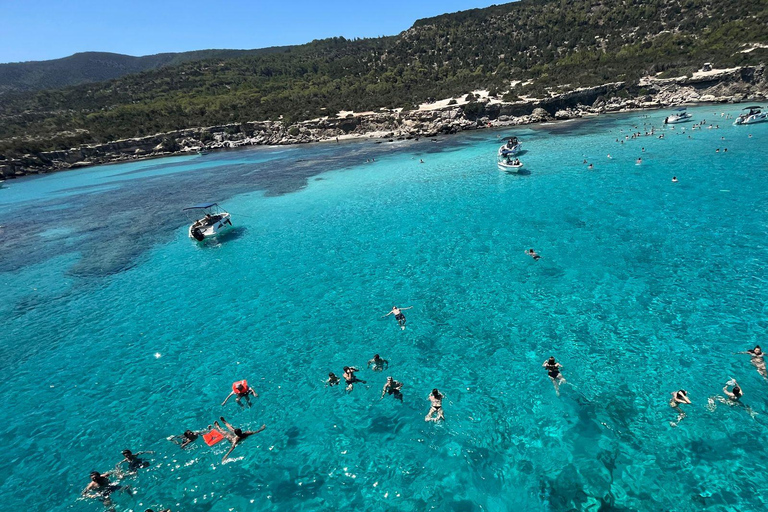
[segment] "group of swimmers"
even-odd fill
[[[723,388],[723,392],[726,398],[719,396],[709,397],[707,408],[710,411],[715,411],[717,401],[731,406],[736,406],[740,405],[745,407],[749,414],[753,417],[757,414],[752,409],[741,402],[744,393],[742,388],[735,379],[730,379]],[[670,421],[670,425],[674,427],[687,415],[680,406],[686,404],[691,405],[692,403],[686,390],[681,389],[672,393],[672,397],[669,404],[678,413],[676,421]],[[763,352],[760,346],[756,345],[754,348],[746,351],[733,353],[736,354],[746,354],[751,356],[751,361],[759,373],[764,379],[768,380],[768,373]]]

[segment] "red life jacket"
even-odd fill
[[[213,446],[225,438],[218,430],[213,430],[203,435],[204,440],[208,446]]]
[[[233,383],[232,388],[233,392],[238,396],[245,396],[249,393],[250,389],[248,385],[247,380],[243,380],[239,381]],[[242,391],[237,387],[242,385]]]

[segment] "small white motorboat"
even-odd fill
[[[742,109],[749,111],[739,115],[733,124],[736,125],[742,125],[753,124],[768,121],[768,113],[763,113],[760,106],[752,106]]]
[[[677,113],[666,117],[664,123],[665,124],[674,124],[683,122],[691,120],[693,116],[689,113],[687,111],[685,107],[676,109]]]
[[[190,207],[184,209],[189,219],[195,221],[190,225],[188,233],[190,238],[199,241],[218,235],[232,228],[232,224],[229,213],[220,208],[218,204],[214,203],[204,203]]]
[[[507,142],[507,143],[501,146],[498,151],[498,155],[505,157],[509,155],[514,155],[518,153],[522,150],[522,144],[517,137],[511,137]]]
[[[523,163],[519,159],[515,158],[511,158],[511,155],[504,156],[499,155],[497,161],[497,165],[500,170],[508,172],[517,172],[523,167]]]

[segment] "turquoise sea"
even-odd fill
[[[691,131],[692,123],[661,130],[666,111],[640,112],[576,121],[381,144],[370,141],[252,149],[96,167],[10,181],[0,191],[0,358],[3,455],[0,459],[0,509],[24,511],[103,511],[100,502],[78,499],[91,471],[113,469],[123,449],[150,450],[152,466],[121,481],[134,491],[112,495],[119,512],[168,507],[175,512],[383,510],[402,511],[759,511],[768,509],[768,384],[740,351],[768,342],[768,124],[736,128],[720,112],[738,113],[739,105],[691,108],[695,120],[720,127]],[[187,429],[201,430],[221,416],[244,429],[268,428],[241,444],[224,464],[225,442],[209,449],[200,439],[186,451],[166,439]],[[182,207],[209,200],[223,204],[237,228],[221,239],[198,244],[188,239]],[[495,168],[499,135],[523,139],[525,173],[511,176]],[[249,409],[222,403],[234,382],[245,377],[260,395]],[[707,406],[731,377],[742,384],[746,407]],[[363,368],[353,392],[323,386],[329,370],[340,375],[345,364]],[[679,426],[671,428],[670,392],[684,387],[693,402]],[[424,422],[434,386],[444,392],[445,423]],[[560,398],[541,365],[552,354],[564,365]],[[379,395],[387,374],[404,383],[404,403]],[[393,305],[412,306],[403,332],[392,317],[381,318]],[[385,374],[364,369],[375,352],[391,362]],[[660,130],[654,135],[615,142],[653,125]],[[530,247],[543,255],[537,262],[523,253]]]

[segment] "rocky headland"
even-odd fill
[[[641,109],[653,109],[685,104],[759,102],[768,99],[768,74],[764,65],[700,72],[687,76],[667,79],[647,77],[634,84],[618,82],[552,94],[547,98],[523,98],[508,102],[481,93],[470,101],[465,98],[458,98],[443,105],[423,105],[417,110],[382,110],[377,112],[351,113],[287,125],[281,121],[258,121],[200,128],[193,128],[61,150],[25,155],[19,158],[0,160],[0,178],[10,178],[99,164],[254,145],[283,145],[363,138],[389,141],[429,137],[485,128],[529,124]]]

